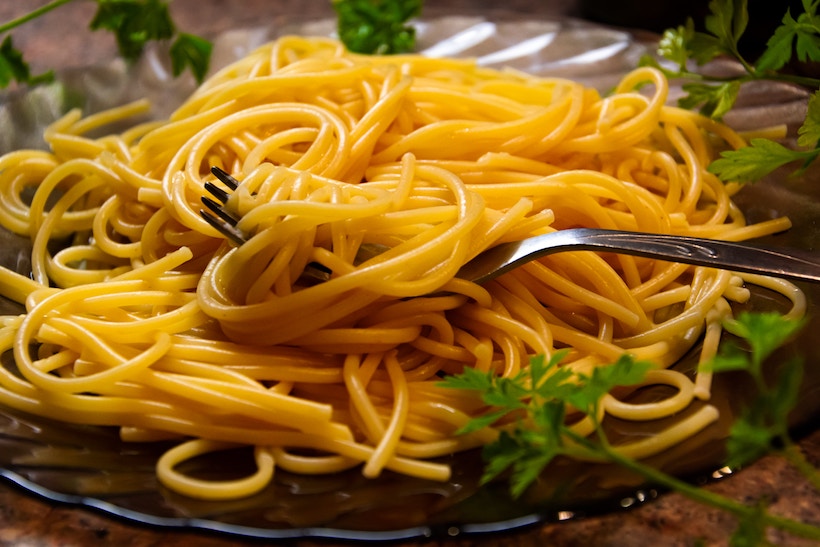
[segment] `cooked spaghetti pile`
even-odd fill
[[[267,486],[276,467],[299,473],[330,473],[360,465],[368,478],[387,470],[446,481],[451,470],[435,458],[491,442],[498,428],[458,436],[455,430],[486,409],[475,395],[437,386],[442,376],[470,367],[513,376],[534,356],[569,349],[562,366],[585,372],[613,362],[625,351],[658,364],[646,383],[673,385],[676,395],[653,404],[629,404],[608,394],[601,403],[606,414],[630,420],[651,420],[676,413],[709,396],[709,375],[691,378],[669,369],[705,332],[703,359],[713,355],[730,302],[748,299],[744,281],[765,284],[794,300],[793,314],[802,314],[802,295],[789,283],[712,269],[631,257],[569,251],[533,262],[482,287],[453,277],[463,263],[494,244],[572,227],[598,227],[742,240],[787,229],[786,218],[749,226],[730,198],[737,185],[725,185],[705,170],[719,148],[745,144],[733,131],[696,114],[666,105],[668,85],[661,73],[644,67],[630,72],[608,97],[571,81],[482,68],[463,60],[351,55],[333,40],[286,37],[263,47],[213,76],[167,120],[138,124],[123,133],[92,137],[108,124],[146,111],[143,101],[86,117],[71,111],[45,132],[49,151],[20,150],[0,158],[0,221],[6,229],[32,238],[32,280],[2,270],[0,291],[27,306],[25,315],[4,317],[0,340],[15,362],[0,371],[0,404],[66,422],[118,426],[125,441],[180,440],[158,463],[158,476],[166,486],[191,496],[214,499],[246,496]],[[183,475],[177,464],[200,454],[235,446],[255,446],[257,473],[237,481],[213,482]],[[241,216],[238,227],[249,240],[234,246],[200,217],[201,199],[213,165],[242,181],[225,207]],[[635,458],[654,454],[700,431],[717,416],[708,404],[659,434],[620,447]],[[589,434],[591,420],[572,415],[577,432]],[[332,272],[324,283],[304,274],[317,268]]]

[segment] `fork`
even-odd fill
[[[531,261],[550,254],[573,250],[595,250],[665,260],[693,265],[726,269],[732,271],[760,274],[799,281],[820,282],[820,256],[815,252],[786,248],[768,248],[750,244],[685,236],[605,229],[575,228],[534,236],[520,241],[501,243],[481,253],[461,267],[455,276],[481,284]],[[231,194],[211,182],[205,182],[204,187],[212,197],[202,196],[202,202],[205,208],[199,212],[207,222],[236,245],[242,245],[248,238],[237,226],[239,218],[224,207]],[[211,172],[231,191],[236,190],[240,182],[219,167],[212,167]],[[311,266],[315,271],[308,272],[313,278],[326,279],[330,273]]]

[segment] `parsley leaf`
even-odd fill
[[[696,82],[683,84],[682,89],[689,94],[679,101],[680,107],[691,109],[700,105],[700,113],[715,119],[720,119],[731,109],[735,102],[741,85],[739,81],[733,80],[722,84],[714,85]]]
[[[573,392],[565,396],[566,401],[585,413],[594,415],[601,398],[617,386],[627,386],[639,383],[654,365],[647,361],[637,361],[630,354],[624,354],[613,364],[594,368],[591,375],[578,374],[576,388]]]
[[[778,313],[770,312],[751,313],[747,312],[739,314],[737,319],[724,322],[727,331],[747,341],[751,350],[751,362],[757,366],[754,372],[759,373],[759,366],[766,359],[778,348],[783,345],[797,333],[803,327],[803,321],[788,320]]]
[[[808,108],[806,118],[801,126],[798,130],[798,145],[805,147],[817,147],[820,143],[820,90],[817,90],[810,98],[808,102]]]
[[[818,2],[811,3],[804,1],[805,12],[798,17],[796,29],[796,52],[799,60],[803,62],[820,59],[820,21],[818,21],[816,12],[818,6]]]
[[[798,359],[789,359],[781,366],[777,379],[771,387],[765,386],[751,405],[743,410],[731,427],[727,447],[727,465],[733,468],[737,468],[757,459],[777,448],[782,442],[787,442],[788,429],[788,416],[797,401],[802,374],[802,362]]]
[[[818,2],[803,1],[804,12],[794,19],[788,10],[784,16],[781,23],[767,43],[767,47],[756,66],[759,72],[780,70],[791,60],[793,52],[797,52],[797,58],[801,61],[820,60],[820,22],[817,18],[817,13]]]
[[[802,167],[796,171],[799,173],[820,157],[820,89],[809,98],[806,119],[798,130],[797,144],[808,150],[793,150],[773,141],[765,139],[751,139],[750,146],[735,150],[722,152],[721,157],[710,164],[708,170],[725,181],[751,182],[762,178],[778,168],[793,162],[802,162]]]
[[[466,433],[495,424],[505,418],[506,425],[501,426],[497,440],[485,446],[482,453],[487,465],[481,480],[484,484],[510,469],[510,494],[516,499],[535,481],[546,466],[557,456],[577,454],[579,447],[564,443],[568,431],[564,422],[567,404],[589,415],[596,416],[600,398],[617,386],[638,384],[653,365],[647,362],[640,362],[625,354],[614,364],[597,368],[589,375],[579,374],[558,365],[567,353],[563,349],[547,360],[542,356],[533,356],[528,367],[511,378],[498,377],[492,372],[486,373],[467,368],[460,374],[446,377],[440,384],[444,387],[477,391],[490,409],[482,415],[472,419],[459,433]]]
[[[90,25],[91,30],[105,29],[111,31],[115,34],[119,51],[126,60],[133,61],[139,57],[146,43],[152,40],[169,39],[174,35],[175,29],[170,17],[167,4],[161,0],[98,0],[98,9]]]
[[[722,345],[721,350],[711,361],[703,365],[705,369],[717,372],[732,370],[746,370],[755,381],[759,392],[756,399],[742,411],[732,426],[727,444],[728,459],[726,463],[732,467],[739,467],[771,451],[778,442],[788,442],[788,416],[797,401],[802,372],[802,362],[795,358],[785,360],[779,368],[776,380],[771,386],[764,379],[763,363],[780,347],[787,343],[804,325],[804,321],[790,320],[776,313],[742,313],[736,319],[725,322],[725,329],[740,338],[748,346],[746,351],[735,345]]]
[[[748,21],[747,0],[712,0],[709,4],[710,14],[706,16],[704,23],[706,29],[714,38],[699,33],[698,39],[700,41],[690,45],[696,53],[696,57],[711,60],[719,51],[728,54],[738,59],[742,64],[747,65],[738,51],[738,42],[747,27]],[[707,51],[709,55],[704,55]]]
[[[333,0],[333,5],[338,17],[338,31],[340,39],[350,51],[369,54],[391,54],[411,52],[415,46],[415,28],[406,24],[410,19],[419,15],[423,4],[423,0]]]
[[[693,53],[689,48],[689,44],[693,37],[694,33],[694,26],[691,17],[685,26],[681,25],[676,28],[671,28],[664,31],[658,45],[658,52],[661,56],[677,65],[680,71],[685,71],[688,60]]]
[[[720,158],[712,162],[708,167],[708,171],[716,175],[722,180],[726,181],[749,182],[758,180],[780,167],[794,161],[803,160],[805,166],[820,155],[820,149],[805,151],[792,150],[776,142],[766,139],[758,138],[750,140],[750,146],[734,150],[722,152]]]
[[[760,539],[765,537],[767,525],[766,518],[766,508],[764,504],[759,503],[754,506],[749,514],[739,519],[738,525],[730,538],[729,547],[761,547],[762,543]]]
[[[715,119],[721,119],[734,105],[742,85],[749,81],[767,79],[794,83],[816,89],[820,88],[820,78],[794,74],[781,70],[795,57],[804,62],[820,62],[820,19],[817,15],[820,0],[802,0],[803,10],[796,18],[787,10],[756,64],[752,65],[739,54],[738,43],[748,24],[747,0],[710,0],[709,13],[704,22],[706,32],[695,31],[691,18],[685,25],[665,31],[658,45],[657,55],[675,64],[676,70],[661,67],[660,63],[648,57],[641,60],[641,64],[659,68],[670,78],[682,78],[691,80],[682,87],[686,94],[678,100],[681,107],[692,109],[698,108],[701,113]],[[783,165],[801,160],[803,170],[820,156],[818,151],[790,151],[782,146],[759,139],[748,149],[726,152],[708,169],[725,181],[747,182],[757,180]],[[721,55],[727,55],[738,61],[746,72],[737,76],[721,77],[693,72],[688,68],[690,60],[702,65]],[[813,96],[809,103],[807,119],[799,131],[798,145],[805,148],[817,148],[820,135],[820,102]]]
[[[703,65],[724,53],[719,40],[713,36],[700,32],[694,32],[687,44],[688,49],[691,57],[698,65]]]
[[[34,84],[49,81],[53,79],[53,72],[48,72],[34,76],[31,75],[30,67],[24,60],[21,52],[14,48],[11,36],[6,36],[0,47],[0,87],[7,87],[13,80],[19,83]]]
[[[696,74],[688,69],[688,63],[691,59],[701,66],[721,55],[728,55],[737,59],[743,65],[747,72],[751,73],[751,67],[740,54],[738,48],[738,41],[745,31],[748,23],[747,0],[711,0],[709,7],[710,13],[705,19],[704,24],[707,32],[695,31],[693,20],[689,19],[685,25],[665,31],[659,43],[657,52],[662,57],[677,64],[677,72],[665,71],[669,77],[687,78],[695,81],[682,85],[686,95],[678,100],[681,107],[690,109],[699,107],[701,113],[718,120],[734,106],[741,84],[750,77],[723,79]]]
[[[203,81],[207,73],[210,58],[212,50],[212,45],[209,41],[194,35],[186,33],[180,33],[175,40],[170,48],[170,52],[172,63],[172,69],[174,76],[179,76],[186,68],[190,68],[197,81]]]
[[[788,416],[798,400],[799,390],[803,375],[803,368],[801,359],[793,358],[785,361],[778,372],[777,381],[772,384],[767,401],[772,422],[782,435],[787,435]]]
[[[199,83],[203,80],[207,72],[212,46],[207,40],[188,34],[177,32],[170,15],[167,0],[95,0],[98,9],[88,27],[93,30],[107,30],[114,33],[120,55],[128,61],[136,61],[149,41],[175,39],[171,46],[172,70],[177,76],[189,67]],[[28,64],[24,61],[22,53],[13,47],[10,36],[6,36],[0,49],[0,88],[8,86],[13,80],[32,85],[54,78],[51,72],[35,76],[31,76]],[[48,3],[16,19],[0,25],[0,33],[6,32],[57,8],[72,0],[53,0]]]
[[[727,465],[735,470],[750,462],[758,459],[767,453],[771,447],[772,436],[758,414],[747,413],[738,417],[730,428],[730,433],[727,443]]]
[[[739,347],[736,343],[724,342],[721,348],[721,352],[713,357],[706,368],[713,372],[726,372],[747,370],[749,367],[748,352]]]
[[[621,454],[606,441],[598,415],[599,398],[617,386],[639,384],[653,365],[625,355],[609,366],[596,367],[591,374],[580,374],[558,365],[566,352],[561,352],[547,361],[541,356],[533,357],[529,366],[510,378],[499,378],[492,372],[481,372],[466,367],[461,374],[445,377],[439,386],[476,391],[485,403],[492,401],[499,404],[471,421],[463,431],[473,431],[478,427],[495,426],[498,431],[498,439],[482,448],[485,465],[481,479],[483,484],[508,472],[511,497],[520,497],[539,477],[546,466],[558,456],[591,458],[619,464],[657,485],[676,490],[693,500],[726,510],[738,518],[739,525],[732,539],[732,545],[753,545],[770,526],[808,538],[820,539],[820,529],[811,525],[772,515],[763,504],[752,506],[725,497],[676,478]],[[733,425],[728,443],[730,462],[740,465],[776,447],[816,485],[820,485],[816,471],[791,442],[786,429],[786,419],[797,398],[802,366],[797,358],[782,365],[776,382],[770,387],[762,381],[762,363],[775,349],[789,340],[803,324],[775,314],[745,313],[726,323],[726,328],[747,344],[747,349],[721,344],[719,356],[702,366],[709,371],[748,370],[761,387],[760,395]],[[578,436],[565,423],[567,404],[586,413],[593,421],[599,436],[598,442]]]
[[[777,28],[767,42],[767,48],[756,63],[756,68],[758,72],[764,72],[768,70],[775,71],[780,69],[790,61],[792,54],[792,45],[796,36],[796,27],[797,23],[792,17],[788,10],[782,21],[782,25]]]

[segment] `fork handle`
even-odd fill
[[[801,281],[820,282],[820,253],[794,249],[769,248],[728,241],[673,235],[598,229],[579,228],[558,231],[529,238],[521,241],[502,244],[490,250],[498,256],[508,255],[507,265],[491,277],[473,280],[482,282],[529,261],[553,253],[572,250],[588,250],[607,251],[702,266],[720,268],[734,271],[761,274]]]

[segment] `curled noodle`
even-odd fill
[[[0,404],[64,421],[119,427],[124,440],[179,439],[179,446],[158,461],[158,476],[165,485],[193,497],[221,499],[245,496],[267,486],[277,466],[299,473],[328,473],[359,466],[368,478],[387,470],[445,481],[451,470],[435,458],[487,444],[498,432],[490,429],[457,436],[456,430],[486,409],[474,395],[438,387],[441,377],[471,367],[509,377],[528,366],[531,357],[569,349],[561,365],[583,373],[615,361],[624,351],[657,363],[646,382],[674,387],[675,395],[657,403],[636,405],[605,395],[601,407],[606,414],[641,422],[672,415],[709,395],[710,378],[667,370],[704,335],[703,360],[714,354],[722,319],[732,312],[729,303],[749,298],[743,281],[767,285],[793,299],[795,316],[803,312],[802,294],[789,283],[642,258],[574,252],[545,257],[481,286],[453,277],[462,264],[497,243],[579,226],[694,235],[734,240],[758,237],[788,228],[787,218],[749,226],[731,197],[737,186],[723,184],[705,169],[719,146],[741,147],[744,141],[728,128],[666,104],[668,85],[661,72],[643,67],[628,73],[609,97],[571,81],[481,68],[468,61],[415,56],[371,57],[350,54],[332,39],[285,37],[214,74],[167,120],[135,126],[124,133],[91,139],[87,131],[145,110],[142,102],[85,118],[71,111],[46,132],[49,152],[21,150],[0,157],[0,224],[32,240],[33,281],[0,269],[0,293],[26,304],[25,316],[4,318],[0,335],[4,349],[12,349],[19,374],[0,368]],[[258,472],[244,480],[209,485],[178,473],[176,465],[195,455],[236,446],[254,446]],[[223,168],[242,182],[225,206],[238,214],[247,242],[235,247],[199,216],[205,181],[218,185],[209,167]],[[701,411],[645,440],[619,447],[636,458],[655,454],[697,433],[717,418],[708,404]],[[303,275],[316,267],[333,273],[322,283]],[[580,419],[572,428],[589,434],[589,420]]]

